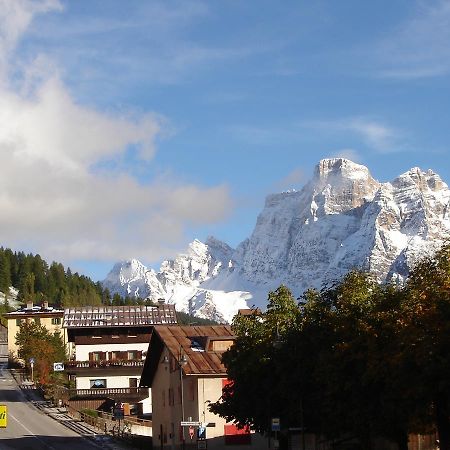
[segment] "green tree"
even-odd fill
[[[422,259],[416,266],[411,273],[407,283],[404,307],[404,332],[402,336],[403,342],[408,351],[403,354],[403,364],[409,369],[410,377],[408,381],[411,393],[422,408],[422,417],[428,418],[430,424],[434,424],[438,431],[441,449],[450,450],[450,288],[450,243],[446,243],[435,255]]]
[[[7,297],[9,290],[10,285],[11,287],[10,261],[2,247],[0,250],[0,291],[4,293]]]
[[[35,375],[41,384],[46,384],[50,381],[50,377],[52,370],[53,362],[66,361],[66,353],[62,337],[59,332],[51,333],[42,325],[31,322],[24,322],[21,326],[16,336],[16,344],[18,347],[18,356],[29,366],[30,357],[35,359]]]
[[[229,384],[224,388],[222,398],[210,406],[211,411],[243,427],[247,425],[260,432],[269,432],[271,417],[280,417],[284,426],[299,426],[298,416],[292,413],[292,397],[296,395],[297,386],[286,389],[286,385],[280,384],[280,375],[283,371],[284,365],[285,347],[283,343],[287,336],[289,328],[295,324],[298,311],[295,300],[289,290],[283,285],[269,295],[269,303],[267,311],[263,313],[255,310],[253,314],[242,316],[236,316],[233,322],[233,329],[236,335],[235,343],[223,356],[223,361],[227,369]]]

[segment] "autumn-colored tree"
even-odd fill
[[[428,417],[430,424],[434,424],[437,428],[439,436],[441,450],[450,450],[450,271],[450,243],[448,243],[432,256],[426,257],[420,261],[412,271],[405,288],[404,317],[405,326],[402,338],[405,346],[408,350],[403,356],[404,364],[408,369],[410,376],[407,383],[411,386],[410,391],[421,407],[422,417]]]
[[[42,384],[48,384],[50,380],[50,376],[52,372],[54,362],[64,361],[66,358],[66,354],[63,340],[59,332],[51,333],[42,325],[32,322],[25,322],[20,327],[20,329],[16,336],[16,344],[18,347],[18,356],[25,361],[26,365],[29,367],[31,358],[35,360],[34,367],[35,378]]]

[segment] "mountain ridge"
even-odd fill
[[[368,168],[344,158],[322,159],[316,166],[312,179],[300,190],[268,195],[252,234],[234,249],[215,238],[209,237],[205,244],[195,239],[189,246],[186,252],[162,263],[159,271],[144,269],[135,262],[137,272],[127,272],[127,261],[123,271],[120,264],[109,273],[105,286],[113,292],[132,294],[138,292],[153,299],[162,298],[177,305],[178,309],[201,316],[229,322],[237,309],[253,305],[264,308],[268,292],[284,283],[298,296],[309,288],[318,288],[341,279],[348,271],[356,268],[372,272],[380,283],[391,279],[402,284],[418,256],[439,246],[450,233],[450,192],[448,187],[433,170],[423,171],[415,166],[390,182],[379,182],[372,177]]]

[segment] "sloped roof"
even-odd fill
[[[151,386],[155,374],[158,367],[163,349],[166,347],[169,353],[175,360],[179,360],[181,355],[185,355],[187,359],[187,363],[181,367],[183,371],[186,375],[226,375],[226,369],[222,362],[222,356],[223,352],[211,350],[211,346],[209,344],[213,341],[227,341],[234,340],[234,335],[229,325],[219,325],[215,326],[155,326],[151,338],[148,352],[141,380],[141,386]]]
[[[108,327],[129,326],[141,326],[163,324],[177,324],[176,312],[174,305],[164,304],[159,304],[158,306],[138,305],[114,306],[92,306],[72,307],[64,309],[63,324],[64,328]]]

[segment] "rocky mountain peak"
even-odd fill
[[[402,282],[408,275],[409,269],[420,256],[438,246],[450,235],[450,190],[437,174],[430,170],[424,171],[416,167],[404,173],[391,182],[377,182],[366,167],[343,158],[322,159],[316,167],[313,178],[299,191],[289,191],[268,196],[251,235],[234,250],[225,243],[210,236],[204,244],[197,239],[189,245],[187,251],[163,263],[158,271],[148,270],[138,262],[131,260],[113,269],[104,284],[112,291],[150,297],[154,299],[162,297],[184,311],[197,313],[200,317],[214,317],[229,321],[237,310],[251,304],[265,309],[268,291],[275,289],[282,283],[288,286],[295,295],[300,295],[308,288],[321,288],[339,280],[350,270],[357,268],[371,271],[380,282],[392,279]]]

